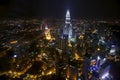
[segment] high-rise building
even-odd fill
[[[63,38],[68,40],[69,41],[70,41],[73,35],[72,34],[72,26],[71,22],[70,11],[68,10],[67,9],[65,21],[65,26],[63,28]]]
[[[70,11],[68,10],[67,10],[65,18],[65,23],[61,31],[60,35],[59,44],[59,48],[66,51],[66,49],[67,51],[69,46],[70,48],[69,44],[70,46],[71,42],[75,42],[76,38],[76,36],[73,30],[73,27],[71,21]]]

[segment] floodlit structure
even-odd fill
[[[70,11],[68,10],[67,9],[65,21],[65,26],[63,28],[63,37],[64,39],[68,39],[69,42],[71,40],[73,35],[71,34],[73,33],[72,28],[71,19],[70,15]]]
[[[47,40],[51,40],[50,28],[49,30],[47,26],[45,28],[45,35]]]

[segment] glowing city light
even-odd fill
[[[106,58],[104,58],[103,61],[106,61]]]
[[[77,80],[82,80],[80,78]]]
[[[115,53],[116,50],[115,49],[111,49],[110,52],[111,53]]]
[[[100,60],[101,59],[99,55],[97,58],[97,60]]]
[[[15,58],[18,56],[16,55],[12,56]]]
[[[77,60],[80,58],[78,54],[76,53],[75,52],[75,57],[73,57]]]
[[[45,29],[45,36],[47,40],[51,40],[50,28],[49,30],[48,27],[45,27],[46,31]]]
[[[102,79],[104,79],[109,76],[109,73],[108,72],[106,73],[102,76]]]
[[[10,44],[15,44],[19,41],[15,40],[13,41],[11,41]]]
[[[117,47],[115,45],[111,45],[112,49],[113,48]]]
[[[85,37],[81,34],[79,37],[79,39],[83,39]]]
[[[100,51],[100,48],[97,48],[97,51]]]

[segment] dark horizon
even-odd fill
[[[60,1],[52,0],[1,0],[0,3],[0,17],[15,17],[32,18],[44,18],[44,17],[48,18],[52,17],[57,18],[64,18],[65,16],[66,10],[69,9],[71,14],[71,17],[74,18],[82,18],[99,19],[107,19],[120,18],[120,11],[119,0],[108,0],[110,1],[104,0],[98,0],[100,1],[92,0],[68,0],[58,0]]]

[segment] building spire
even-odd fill
[[[66,13],[66,18],[70,18],[70,11],[68,9]]]
[[[70,19],[71,21],[70,15],[70,11],[68,9],[66,13],[66,18],[65,22],[66,24],[70,24]]]

